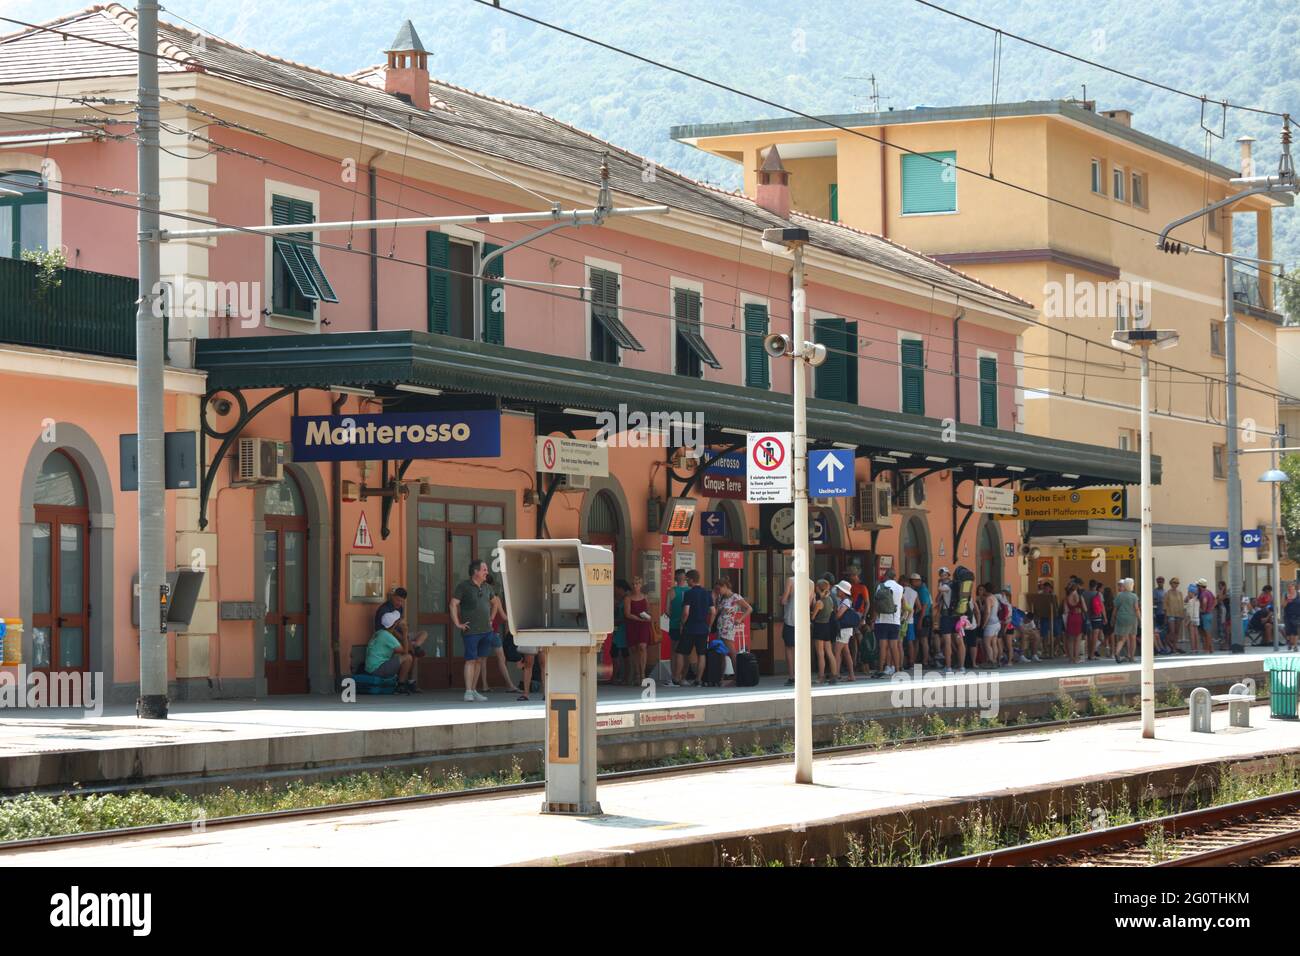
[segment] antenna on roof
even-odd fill
[[[880,96],[876,77],[873,73],[865,77],[846,76],[845,79],[863,82],[870,83],[871,91],[866,98],[871,107],[870,112],[880,112]],[[858,101],[855,100],[854,109],[859,111]]]
[[[599,189],[595,208],[596,220],[595,224],[600,224],[605,212],[612,207],[612,200],[609,185],[609,153],[607,149],[602,155],[599,171],[601,183]]]

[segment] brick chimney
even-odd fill
[[[782,219],[788,219],[791,207],[789,183],[789,173],[783,166],[777,147],[773,145],[767,151],[757,173],[758,181],[756,202],[763,208]]]
[[[1101,112],[1101,115],[1128,127],[1132,127],[1132,123],[1133,115],[1132,111],[1125,109],[1114,109]]]
[[[406,19],[387,53],[387,68],[385,74],[385,91],[404,99],[420,109],[427,110],[430,105],[429,73],[427,67],[427,52],[421,42],[411,21]]]

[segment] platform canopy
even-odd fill
[[[445,395],[428,401],[480,396],[486,403],[547,415],[549,425],[567,418],[569,428],[593,428],[592,423],[563,410],[701,414],[712,443],[743,442],[743,431],[790,431],[793,406],[789,394],[533,352],[414,330],[201,339],[196,343],[196,366],[208,374],[208,390],[351,387],[386,393],[402,384],[442,390]],[[1038,487],[1137,484],[1141,476],[1137,453],[962,423],[954,427],[938,419],[830,401],[808,400],[808,435],[811,443],[849,445],[884,468],[900,470],[950,470],[984,478],[1010,478]],[[1160,481],[1159,459],[1152,460],[1152,481]]]

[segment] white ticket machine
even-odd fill
[[[509,539],[498,542],[501,553],[501,581],[509,624],[517,646],[547,647],[546,682],[545,799],[542,812],[590,815],[602,813],[596,797],[597,754],[596,741],[596,704],[598,652],[613,627],[613,554],[608,548],[584,544],[576,539]]]

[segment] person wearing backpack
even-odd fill
[[[885,572],[885,578],[873,593],[872,606],[875,613],[874,633],[879,650],[883,676],[891,676],[902,666],[900,640],[900,614],[904,590],[896,581],[896,572],[891,568]]]
[[[854,608],[852,602],[852,585],[847,581],[841,580],[835,587],[837,603],[835,615],[838,626],[838,633],[833,648],[833,657],[844,673],[848,682],[855,682],[856,678],[853,656],[850,644],[856,629],[861,623],[860,614]]]

